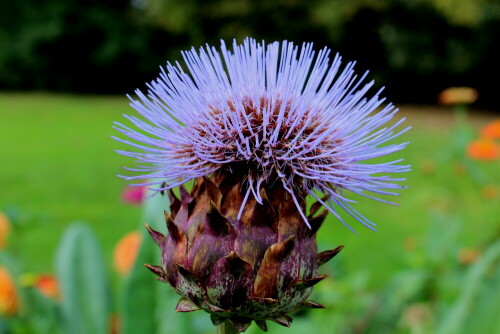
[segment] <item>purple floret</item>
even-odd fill
[[[187,71],[178,63],[168,63],[158,79],[150,83],[147,96],[137,89],[138,100],[131,98],[131,104],[142,117],[124,115],[136,128],[117,123],[115,128],[133,141],[116,138],[138,150],[118,152],[134,158],[141,164],[137,168],[126,168],[139,174],[132,176],[121,176],[127,180],[144,179],[143,185],[157,185],[156,190],[170,189],[193,179],[220,171],[230,172],[235,168],[245,168],[248,176],[245,191],[245,200],[251,196],[262,203],[260,188],[280,181],[308,222],[299,205],[302,194],[307,193],[314,197],[347,226],[337,211],[339,207],[371,230],[375,225],[352,207],[353,200],[345,197],[345,190],[392,205],[377,195],[398,195],[394,190],[404,188],[398,182],[406,180],[390,174],[410,171],[410,166],[400,164],[402,159],[385,162],[373,162],[372,159],[389,155],[404,148],[408,143],[394,144],[388,142],[410,129],[396,130],[404,119],[387,126],[398,110],[379,95],[383,89],[368,97],[368,92],[375,82],[364,83],[367,72],[359,79],[355,74],[353,61],[342,67],[342,58],[337,54],[331,61],[328,47],[316,52],[310,42],[299,47],[290,42],[258,43],[249,37],[240,45],[234,42],[231,52],[222,41],[220,50],[210,46],[183,52]],[[240,216],[244,209],[245,201],[240,209]]]

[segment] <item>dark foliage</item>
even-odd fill
[[[500,74],[500,4],[485,0],[477,19],[471,24],[458,23],[437,9],[428,1],[386,1],[343,1],[333,2],[325,0],[232,1],[226,0],[137,0],[129,2],[116,0],[105,1],[91,0],[20,0],[0,2],[0,89],[47,90],[93,93],[129,93],[142,83],[154,79],[159,67],[169,60],[180,60],[179,51],[193,45],[218,44],[219,39],[242,39],[247,36],[268,41],[287,39],[295,42],[312,41],[319,47],[326,45],[339,52],[348,60],[357,60],[359,70],[370,69],[378,84],[388,86],[387,95],[396,102],[435,102],[438,92],[446,87],[465,85],[477,88],[480,93],[479,105],[497,109],[495,85],[490,82]]]

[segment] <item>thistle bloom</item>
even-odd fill
[[[354,201],[344,195],[345,190],[371,198],[377,195],[398,195],[393,191],[403,187],[395,183],[404,179],[392,177],[388,174],[409,171],[409,166],[397,165],[403,159],[380,163],[368,162],[372,159],[391,154],[404,148],[407,143],[384,145],[408,129],[394,132],[404,119],[386,127],[397,111],[391,103],[384,105],[385,98],[380,98],[381,89],[371,97],[364,97],[375,82],[363,83],[366,73],[360,78],[355,75],[352,61],[342,68],[341,58],[337,53],[331,63],[329,49],[325,48],[316,54],[311,44],[304,44],[300,49],[290,42],[276,43],[266,45],[247,38],[243,45],[234,44],[232,53],[222,41],[221,52],[208,46],[198,52],[194,49],[183,54],[189,73],[184,72],[180,64],[167,64],[159,78],[149,84],[148,96],[136,90],[139,100],[132,100],[131,104],[143,118],[125,116],[142,131],[138,131],[118,123],[116,128],[136,142],[114,138],[141,150],[140,152],[118,151],[124,155],[132,157],[145,164],[131,170],[141,174],[133,176],[123,176],[126,180],[143,179],[157,179],[144,185],[162,184],[157,190],[171,189],[191,180],[225,170],[245,170],[245,198],[252,196],[262,204],[261,187],[280,181],[298,208],[301,194],[308,194],[315,198],[343,222],[335,205],[344,210],[368,228],[376,226],[350,206]],[[316,192],[324,193],[328,199],[323,201]],[[240,218],[245,206],[245,200],[238,213]]]
[[[165,215],[168,237],[148,227],[151,236],[162,250],[162,266],[148,266],[161,280],[169,283],[182,297],[177,306],[178,311],[206,310],[215,325],[230,321],[238,331],[244,332],[253,320],[262,330],[267,330],[266,319],[289,327],[291,320],[288,314],[300,308],[318,308],[324,306],[307,299],[314,285],[326,277],[318,274],[318,267],[335,256],[343,247],[317,253],[316,233],[329,211],[344,223],[338,209],[344,210],[371,230],[376,225],[356,211],[345,191],[387,202],[376,195],[398,195],[394,190],[402,188],[391,174],[407,171],[410,167],[397,164],[401,161],[377,162],[371,160],[401,150],[406,144],[388,143],[404,131],[395,131],[402,120],[386,126],[397,111],[392,104],[385,105],[379,90],[373,97],[365,97],[373,82],[362,84],[366,74],[358,79],[353,70],[354,62],[341,67],[341,58],[337,55],[330,61],[330,50],[313,51],[312,44],[304,44],[300,49],[289,42],[266,44],[247,39],[242,45],[234,44],[232,52],[222,43],[220,52],[212,47],[182,53],[189,73],[178,64],[168,64],[158,80],[151,83],[148,96],[137,90],[138,99],[130,103],[142,117],[126,116],[140,131],[118,124],[116,128],[132,140],[117,139],[140,150],[136,152],[119,151],[124,155],[136,158],[142,164],[132,170],[140,173],[125,179],[154,179],[142,185],[158,184],[157,191],[168,191],[171,212]],[[306,198],[309,194],[318,201],[307,208]],[[182,185],[194,179],[192,190],[188,192]],[[178,185],[180,189],[180,200],[171,190]]]

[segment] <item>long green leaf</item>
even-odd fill
[[[143,224],[147,223],[156,229],[159,229],[163,221],[163,210],[168,206],[168,200],[158,195],[147,198],[144,203],[144,208],[142,221],[140,225],[142,240],[137,257],[132,269],[124,283],[121,305],[122,325],[122,334],[149,333],[157,333],[158,323],[155,318],[157,306],[157,287],[160,283],[155,280],[154,275],[145,268],[143,264],[156,264],[160,259],[160,253],[155,243],[150,240],[149,236]]]
[[[161,253],[159,249],[149,236],[143,224],[146,223],[156,230],[165,234],[166,230],[164,216],[164,210],[168,210],[168,198],[158,195],[147,198],[144,204],[143,218],[140,226],[143,239],[134,265],[129,275],[126,279],[123,290],[121,307],[122,321],[122,329],[121,334],[134,334],[139,333],[162,334],[172,333],[181,334],[192,334],[206,332],[206,329],[212,330],[212,326],[207,315],[202,312],[195,314],[176,313],[175,308],[179,297],[168,284],[157,281],[152,273],[143,266],[147,264],[159,265],[161,261]]]
[[[56,271],[59,278],[62,297],[62,310],[66,332],[73,334],[108,334],[108,319],[110,312],[110,293],[108,287],[102,253],[96,239],[89,227],[83,224],[71,224],[64,234],[57,253],[56,262]]]
[[[500,240],[489,247],[481,260],[474,264],[469,270],[464,280],[462,292],[457,301],[447,313],[438,327],[436,333],[439,334],[455,334],[460,333],[471,309],[478,296],[484,276],[487,271],[500,257]]]

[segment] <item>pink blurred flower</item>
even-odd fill
[[[124,202],[128,204],[138,205],[142,204],[145,194],[147,190],[147,187],[143,186],[131,187],[130,186],[125,188],[122,192],[121,197]]]

